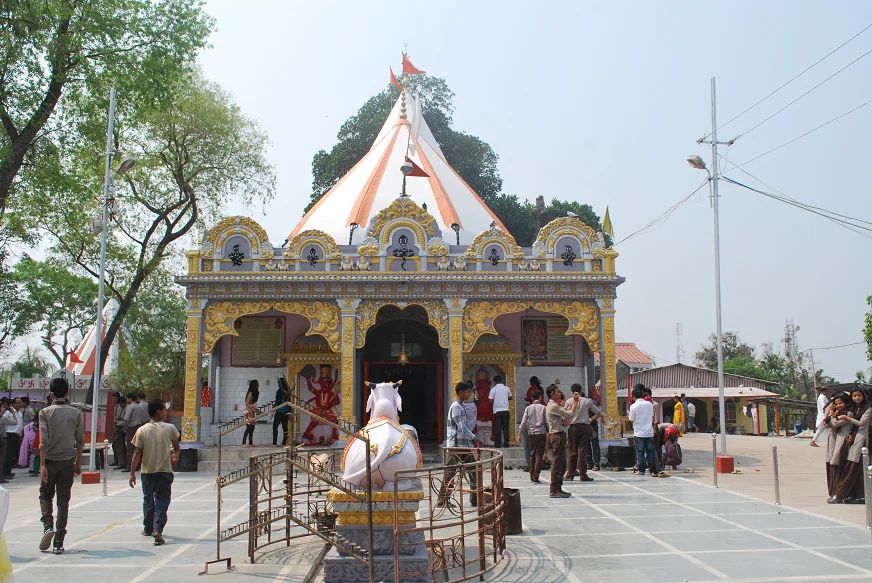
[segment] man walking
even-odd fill
[[[546,417],[549,434],[549,441],[553,451],[553,457],[551,469],[551,477],[550,498],[566,498],[571,496],[570,492],[565,492],[562,488],[563,479],[566,468],[566,440],[565,421],[571,418],[577,409],[579,397],[579,393],[574,393],[572,401],[566,406],[563,394],[555,384],[550,384],[545,392],[549,400],[546,409]]]
[[[656,472],[657,466],[654,444],[653,420],[654,416],[653,407],[650,402],[644,399],[644,387],[641,383],[636,385],[632,393],[635,400],[629,411],[629,420],[633,423],[634,441],[637,457],[639,475],[644,476],[646,472],[646,464],[652,474]],[[681,406],[676,395],[676,408]]]
[[[695,419],[696,407],[693,402],[688,401],[686,409],[686,414],[687,420],[686,424],[687,432],[695,432]]]
[[[513,398],[511,389],[503,384],[503,378],[499,375],[494,375],[494,386],[490,389],[489,398],[494,414],[494,445],[496,448],[505,447],[509,447],[510,402]]]
[[[20,444],[24,426],[22,413],[23,407],[21,398],[16,398],[10,407],[3,415],[6,419],[7,447],[5,458],[3,462],[4,478],[9,479],[15,475],[12,471],[18,464],[19,452]]]
[[[40,480],[39,496],[44,532],[38,548],[45,552],[53,542],[53,554],[62,554],[65,550],[63,544],[66,531],[71,490],[75,477],[81,474],[81,463],[84,444],[84,430],[80,411],[68,404],[69,384],[65,378],[54,378],[50,384],[50,390],[54,398],[53,404],[39,411],[40,469]],[[57,521],[53,520],[53,501],[56,495],[57,501]]]
[[[517,437],[520,441],[522,432],[526,434],[530,452],[527,461],[529,465],[530,479],[532,483],[539,483],[540,471],[545,449],[546,434],[547,428],[545,419],[546,407],[540,403],[541,389],[535,388],[531,392],[532,401],[525,409],[520,424]]]
[[[0,401],[0,466],[5,464],[8,442],[7,433],[6,428],[10,425],[15,423],[15,419],[13,415],[7,416],[6,414],[10,405],[9,398],[3,397]],[[5,471],[0,471],[0,484],[7,483],[10,478],[5,475]]]
[[[564,480],[572,481],[577,468],[583,482],[593,481],[593,478],[587,475],[587,456],[593,432],[591,424],[601,417],[602,412],[592,399],[585,397],[580,384],[576,383],[570,387],[574,397],[578,394],[578,404],[574,413],[570,420],[568,435],[568,454],[569,461],[568,468]]]
[[[154,399],[147,404],[150,421],[139,428],[133,439],[135,449],[130,466],[129,487],[134,488],[136,484],[136,470],[141,465],[144,523],[143,535],[153,537],[155,547],[166,543],[162,534],[167,521],[167,513],[171,500],[171,487],[174,479],[173,468],[173,458],[177,459],[180,451],[179,439],[180,435],[175,426],[164,422],[167,413],[164,400]]]
[[[114,428],[113,443],[114,463],[111,465],[121,468],[128,467],[128,463],[126,443],[124,413],[127,406],[127,399],[119,392],[114,392],[115,403],[114,412]]]
[[[464,403],[468,401],[473,391],[473,383],[462,381],[455,386],[455,392],[456,396],[449,409],[446,427],[446,448],[472,448],[478,440],[478,436],[474,435],[468,425]],[[447,504],[450,497],[450,490],[453,481],[460,469],[455,467],[453,470],[447,469],[445,473],[437,502],[440,507]],[[451,467],[474,462],[475,455],[469,452],[460,451],[450,453],[447,466]],[[469,488],[476,489],[475,473],[469,471],[468,476]],[[476,494],[473,492],[470,497],[472,505],[476,505],[477,499]]]

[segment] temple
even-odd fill
[[[495,215],[446,160],[422,116],[420,99],[408,90],[407,76],[401,94],[368,153],[300,220],[281,247],[273,245],[262,227],[250,217],[228,216],[204,232],[198,248],[187,251],[188,273],[177,280],[187,288],[187,365],[182,433],[184,442],[212,442],[219,424],[241,415],[248,381],[258,379],[262,403],[273,398],[279,376],[285,375],[292,390],[321,411],[361,425],[366,421],[367,382],[403,381],[401,422],[416,427],[422,444],[444,441],[444,415],[454,397],[453,387],[462,380],[472,381],[483,400],[478,414],[480,434],[488,441],[491,418],[486,394],[499,374],[516,394],[509,417],[513,428],[523,411],[530,377],[560,385],[567,394],[574,381],[596,395],[595,354],[602,365],[606,437],[619,437],[621,418],[617,400],[614,318],[616,289],[625,280],[616,273],[617,252],[606,247],[603,235],[573,216],[559,217],[541,228],[532,247],[520,247]],[[305,443],[331,443],[336,432],[299,418],[296,439]],[[267,442],[269,427],[257,428],[256,441]],[[208,356],[207,378],[201,380],[203,357]],[[201,400],[201,386],[210,386],[209,399]]]

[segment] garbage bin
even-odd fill
[[[519,489],[515,488],[504,487],[503,492],[505,500],[504,510],[505,522],[505,531],[507,535],[514,535],[523,533],[522,522],[521,497]]]
[[[176,472],[194,472],[198,471],[198,458],[197,449],[189,448],[179,450],[181,451],[175,469]]]

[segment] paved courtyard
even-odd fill
[[[638,477],[629,472],[598,472],[594,483],[566,483],[574,497],[558,501],[548,499],[548,485],[531,486],[523,472],[507,471],[507,485],[522,489],[524,535],[509,537],[506,559],[487,580],[521,583],[597,581],[671,582],[740,580],[747,581],[807,581],[872,580],[872,537],[863,527],[751,498],[680,477],[661,479]],[[110,472],[109,497],[102,497],[102,485],[75,485],[65,555],[41,554],[36,547],[40,532],[36,479],[20,474],[10,485],[11,509],[5,530],[17,583],[58,579],[81,581],[192,581],[215,552],[215,476],[203,473],[177,474],[165,547],[155,547],[141,535],[140,490],[131,490],[118,472]],[[270,564],[247,565],[245,541],[227,543],[224,547],[238,568],[234,573],[214,575],[222,581],[303,581],[321,544],[313,540],[274,555]],[[248,507],[247,485],[239,484],[225,490],[224,527],[246,520]]]

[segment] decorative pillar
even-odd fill
[[[612,298],[605,298],[596,301],[599,305],[602,324],[601,352],[601,375],[604,392],[603,398],[606,404],[605,435],[606,439],[621,439],[621,424],[624,417],[618,409],[616,359],[615,350],[615,334],[614,319],[615,311]]]
[[[454,298],[444,300],[448,308],[449,328],[449,352],[450,374],[449,373],[451,398],[453,399],[453,392],[455,385],[463,380],[463,342],[462,338],[463,320],[463,312],[468,299]]]
[[[195,442],[199,441],[200,426],[198,413],[200,385],[201,347],[203,312],[206,300],[190,300],[186,311],[187,319],[187,338],[185,384],[184,407],[181,424],[182,428],[181,437],[182,442]]]
[[[505,366],[506,370],[506,384],[513,392],[513,398],[510,402],[510,428],[509,435],[510,445],[514,446],[518,445],[516,437],[517,432],[516,423],[516,409],[518,406],[520,392],[515,384],[515,370],[516,360],[514,358],[506,362]]]
[[[341,340],[340,344],[341,360],[340,368],[341,390],[341,420],[351,423],[355,423],[354,406],[354,398],[355,388],[358,384],[355,378],[355,345],[356,311],[361,299],[342,298],[337,300],[340,308],[341,322]]]

